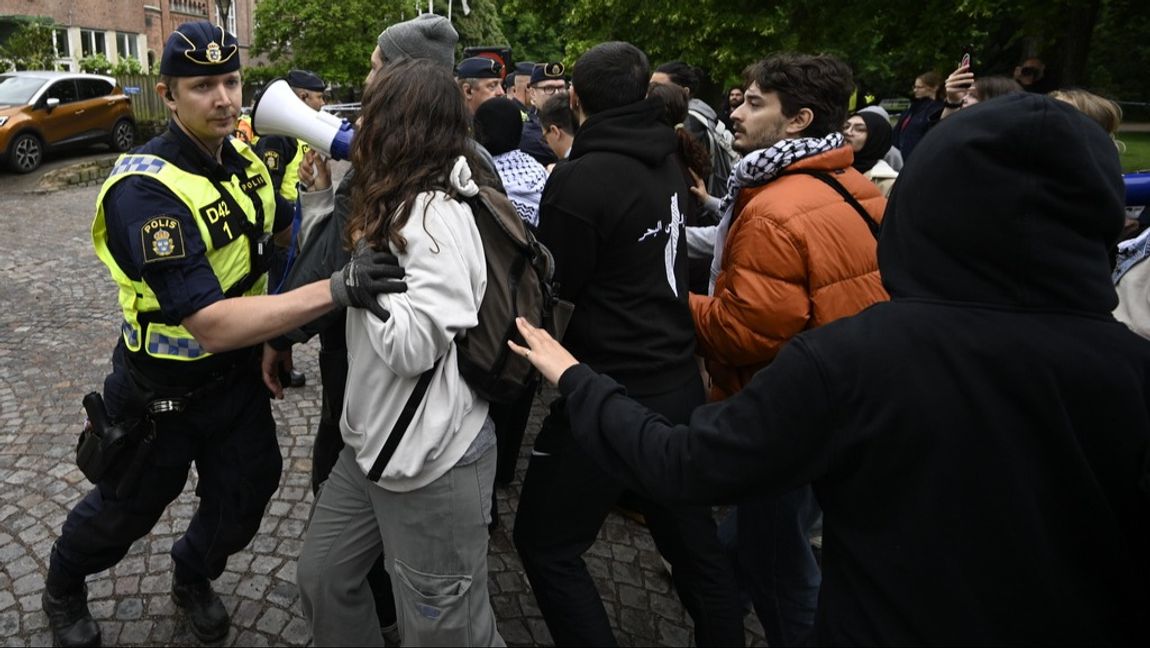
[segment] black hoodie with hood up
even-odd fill
[[[754,493],[778,493],[812,482],[824,513],[823,580],[816,622],[817,644],[923,644],[1144,645],[1150,635],[1150,345],[1110,316],[1117,297],[1109,280],[1109,255],[1123,224],[1123,184],[1115,148],[1103,130],[1065,103],[1021,93],[987,101],[948,118],[924,139],[896,186],[885,217],[879,248],[879,268],[892,300],[797,337],[736,397],[696,410],[689,426],[671,427],[622,395],[617,385],[578,364],[560,378],[577,439],[610,473],[656,499],[701,502],[728,501]]]
[[[592,115],[578,129],[569,159],[556,167],[545,188],[540,205],[539,238],[554,255],[560,295],[576,305],[563,343],[596,370],[609,374],[637,395],[660,394],[685,385],[697,372],[694,354],[694,329],[688,305],[687,255],[684,223],[689,193],[675,155],[677,144],[673,130],[659,121],[662,105],[657,97]]]

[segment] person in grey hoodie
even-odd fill
[[[479,193],[470,171],[478,166],[469,139],[470,117],[449,71],[431,62],[414,60],[393,64],[377,74],[368,88],[352,158],[356,169],[345,236],[355,246],[391,250],[404,268],[408,291],[377,299],[384,315],[347,314],[348,376],[340,427],[345,446],[317,501],[297,567],[303,612],[311,623],[315,645],[369,645],[381,643],[364,574],[381,553],[392,579],[403,645],[505,645],[497,630],[487,588],[488,515],[496,462],[496,439],[486,403],[463,379],[458,368],[456,338],[475,326],[487,283],[485,255],[473,215],[461,198]]]

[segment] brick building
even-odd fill
[[[237,36],[241,50],[241,62],[249,66],[253,29],[253,17],[256,0],[0,0],[0,40],[21,22],[36,18],[49,18],[55,23],[54,38],[57,55],[57,69],[79,71],[79,61],[87,55],[102,54],[113,64],[125,58],[135,58],[147,71],[158,60],[167,36],[179,25],[189,21],[206,20],[222,25]],[[222,19],[220,4],[228,10],[226,21]]]

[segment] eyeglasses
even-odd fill
[[[547,95],[553,95],[566,90],[566,84],[561,86],[538,86],[531,88],[535,91]]]
[[[1027,66],[1026,67],[1022,67],[1020,71],[1022,75],[1032,76],[1036,75],[1040,72],[1039,68]]]

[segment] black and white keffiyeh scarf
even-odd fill
[[[532,227],[538,227],[538,211],[542,193],[548,177],[546,168],[529,155],[519,150],[514,150],[493,157],[496,169],[507,195],[521,218]]]
[[[727,185],[727,193],[720,205],[721,218],[716,234],[710,277],[709,292],[713,295],[715,282],[721,267],[723,249],[732,218],[736,201],[740,190],[764,185],[777,177],[789,166],[799,161],[843,146],[845,140],[841,132],[833,132],[822,138],[785,139],[768,148],[753,151],[740,160],[730,174]]]

